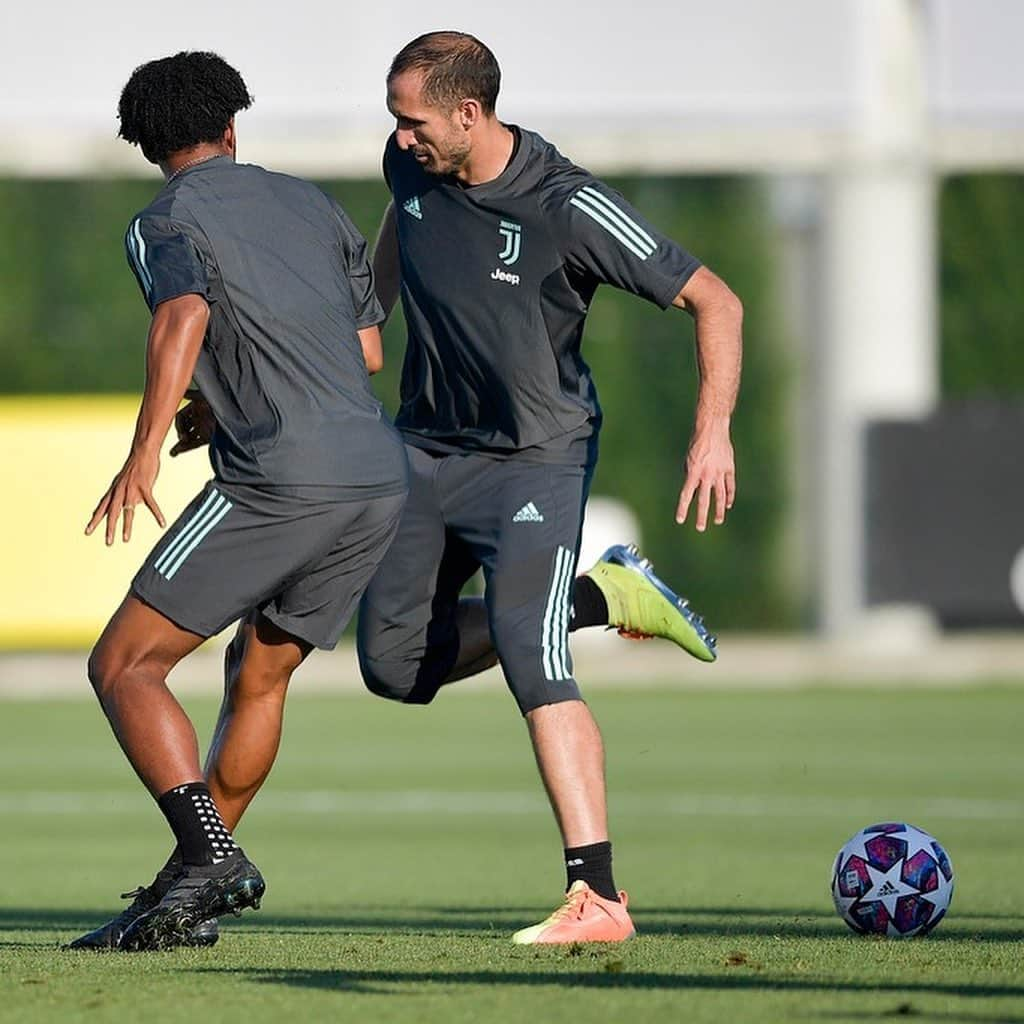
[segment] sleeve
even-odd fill
[[[133,218],[126,233],[125,242],[129,265],[134,273],[151,312],[162,302],[186,294],[208,295],[208,279],[203,259],[193,240],[177,225],[168,218],[145,214]]]
[[[701,265],[699,260],[652,226],[615,190],[594,178],[579,178],[571,189],[561,189],[557,202],[563,207],[553,219],[565,234],[560,242],[566,262],[578,271],[653,302],[663,309],[668,308],[690,277]]]
[[[382,157],[382,173],[384,180],[389,192],[393,192],[392,182],[391,177],[390,162],[396,144],[394,133],[388,139]]]
[[[367,242],[340,205],[332,199],[332,204],[339,229],[351,289],[357,329],[374,326],[387,320],[384,311],[376,295],[373,273],[369,258]]]

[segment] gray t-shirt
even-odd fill
[[[649,224],[621,195],[564,157],[539,135],[510,125],[518,141],[511,160],[499,178],[473,187],[461,187],[454,177],[431,176],[391,138],[386,148],[383,169],[394,199],[401,264],[402,300],[409,333],[396,423],[409,443],[433,451],[469,450],[581,465],[600,426],[601,411],[591,373],[580,352],[586,314],[597,286],[606,282],[667,308],[701,263]]]
[[[338,204],[308,182],[235,162],[226,155],[192,166],[171,179],[145,210],[132,220],[125,237],[129,260],[151,311],[168,299],[191,293],[202,295],[210,305],[210,321],[194,373],[194,381],[212,409],[217,426],[209,449],[215,476],[224,482],[260,486],[317,486],[373,497],[402,491],[406,473],[402,444],[371,390],[357,330],[384,320],[375,292],[364,239]]]

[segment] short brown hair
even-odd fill
[[[474,36],[456,31],[441,31],[421,35],[406,45],[393,59],[388,75],[388,82],[407,71],[415,70],[423,72],[423,96],[426,103],[450,111],[460,100],[468,98],[477,100],[485,114],[493,113],[500,86],[500,68],[491,50]]]

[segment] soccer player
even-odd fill
[[[384,170],[393,200],[385,216],[374,260],[378,291],[387,312],[400,292],[409,331],[397,424],[405,439],[411,472],[410,493],[397,536],[362,600],[358,636],[360,663],[368,687],[383,696],[412,703],[428,703],[443,684],[486,664],[493,647],[527,725],[542,778],[562,835],[567,876],[566,899],[546,921],[515,933],[517,944],[624,940],[634,933],[625,898],[613,882],[601,735],[574,678],[567,643],[571,608],[574,627],[610,622],[632,632],[671,634],[692,652],[709,660],[714,652],[676,598],[631,551],[616,547],[573,585],[582,517],[595,462],[601,414],[593,381],[579,351],[586,313],[598,284],[606,283],[694,315],[700,380],[695,419],[676,516],[681,524],[695,501],[697,530],[723,521],[736,493],[730,422],[740,378],[742,305],[730,289],[698,260],[660,233],[616,192],[570,161],[536,133],[501,122],[494,113],[501,72],[491,51],[476,38],[457,32],[436,32],[416,38],[397,54],[388,73],[388,107],[398,124],[385,149]],[[483,603],[458,599],[463,585],[481,565],[486,585]],[[678,627],[659,630],[649,620],[659,618]]]
[[[89,676],[117,740],[169,823],[178,848],[152,885],[136,890],[134,903],[110,923],[72,943],[73,948],[149,949],[215,941],[217,915],[259,905],[265,881],[230,833],[242,810],[230,796],[261,780],[272,763],[288,679],[313,647],[333,648],[397,527],[408,483],[404,446],[369,389],[368,370],[380,366],[379,307],[364,240],[339,206],[307,182],[236,162],[235,114],[252,103],[242,77],[216,54],[189,52],[145,64],[134,71],[119,100],[120,135],[161,168],[167,182],[148,207],[131,221],[125,238],[129,261],[152,314],[147,346],[145,388],[130,454],[85,528],[90,535],[105,521],[106,544],[130,539],[136,506],[145,505],[165,525],[154,492],[161,446],[192,379],[216,421],[209,450],[214,476],[150,553],[89,658]],[[231,669],[238,702],[219,724],[211,754],[220,769],[204,782],[194,728],[165,683],[171,668],[209,637],[243,616],[244,654]]]

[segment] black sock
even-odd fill
[[[609,614],[605,598],[598,585],[588,577],[584,575],[574,579],[573,594],[573,605],[569,625],[569,631],[590,626],[608,624]]]
[[[193,782],[169,790],[158,799],[158,803],[176,837],[183,865],[189,866],[216,864],[237,852],[238,848],[224,823],[205,782]]]
[[[580,847],[564,849],[567,877],[567,890],[578,880],[582,880],[601,896],[618,902],[618,894],[612,877],[612,847],[610,842],[607,841]]]

